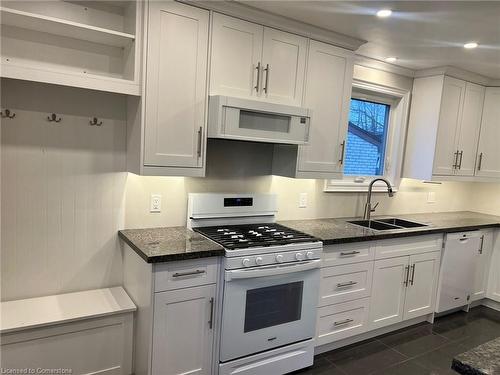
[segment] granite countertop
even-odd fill
[[[349,220],[359,220],[359,218],[341,218],[279,221],[279,223],[296,230],[302,231],[322,240],[325,245],[376,240],[378,239],[397,238],[436,233],[464,231],[490,227],[500,227],[500,216],[482,214],[468,211],[460,211],[456,212],[431,213],[396,215],[388,215],[372,217],[373,220],[390,217],[396,217],[429,225],[424,227],[378,231],[354,225],[347,222]]]
[[[164,227],[160,228],[140,229],[129,229],[119,231],[119,237],[123,239],[132,249],[148,263],[152,263],[191,259],[224,255],[224,250],[221,246],[197,233],[190,230],[185,227]]]
[[[488,342],[459,355],[454,358],[452,362],[452,369],[460,374],[469,375],[500,375],[500,338],[496,339]]]
[[[393,215],[396,217],[426,224],[429,226],[424,227],[383,231],[377,231],[353,225],[347,222],[348,218],[340,218],[280,221],[281,224],[306,233],[322,240],[325,245],[376,240],[381,239],[405,237],[436,233],[464,231],[490,227],[500,227],[500,217],[465,211],[459,212],[431,213],[404,215]],[[190,230],[185,227],[161,227],[163,228],[139,229],[129,229],[119,231],[119,236],[148,263],[165,262],[224,255],[224,250],[221,246],[197,233]]]

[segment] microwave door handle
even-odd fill
[[[262,277],[279,275],[315,269],[320,267],[321,260],[319,259],[309,261],[297,264],[284,265],[268,267],[257,267],[253,269],[237,270],[226,271],[226,281],[229,281],[237,279],[246,279]]]

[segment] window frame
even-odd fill
[[[381,177],[386,178],[391,183],[394,191],[397,191],[401,181],[402,168],[409,109],[410,92],[408,91],[383,86],[354,80],[351,98],[361,99],[390,105],[387,140],[386,144],[383,176],[344,176],[339,179],[333,179],[325,180],[324,192],[367,192],[369,184],[373,179]],[[383,192],[387,189],[384,183],[376,183],[374,187],[373,191]]]

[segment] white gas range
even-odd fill
[[[189,194],[188,227],[225,247],[224,280],[219,374],[263,375],[287,373],[313,364],[314,342],[319,282],[322,242],[311,236],[275,223],[277,196],[272,194]]]

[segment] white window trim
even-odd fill
[[[384,176],[392,185],[394,191],[397,191],[401,181],[401,175],[403,162],[404,148],[409,112],[410,91],[406,91],[402,90],[354,80],[352,97],[362,99],[362,98],[391,105],[385,159]],[[325,180],[324,192],[367,192],[368,186],[372,180],[381,176],[345,176],[341,179],[335,179]],[[376,182],[373,191],[378,192],[386,192],[387,188],[385,184]],[[365,179],[361,182],[354,182],[361,178]]]

